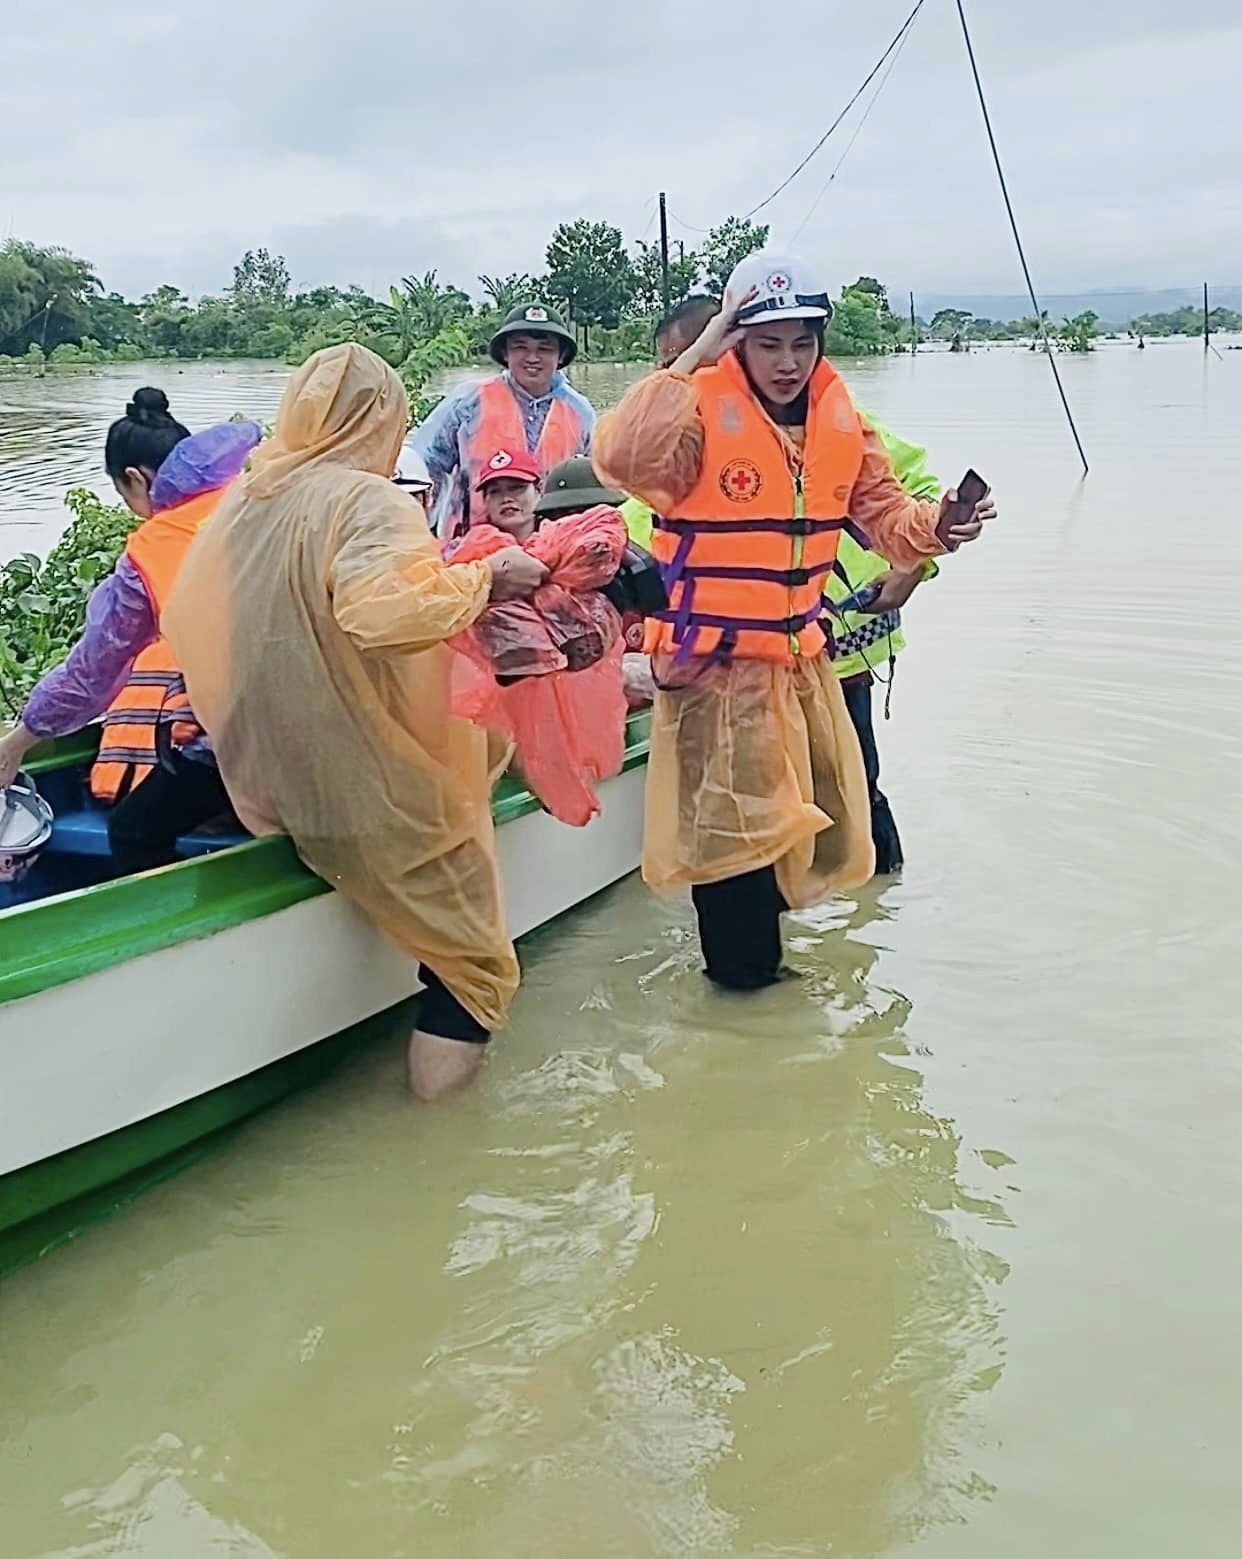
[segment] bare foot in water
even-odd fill
[[[485,1046],[477,1043],[447,1038],[415,1029],[409,1042],[408,1057],[409,1087],[416,1098],[425,1102],[431,1102],[467,1086],[474,1078],[482,1064]]]

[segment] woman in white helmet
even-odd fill
[[[662,564],[670,606],[648,621],[646,643],[659,689],[654,706],[643,865],[644,877],[657,890],[689,886],[696,906],[708,978],[729,989],[760,989],[781,974],[780,914],[868,880],[874,868],[867,787],[858,743],[817,621],[841,530],[854,527],[899,570],[945,550],[936,529],[955,493],[939,503],[911,498],[901,488],[879,438],[862,423],[842,381],[824,357],[824,330],[832,309],[822,282],[798,259],[761,252],[740,263],[730,278],[722,311],[672,366],[638,383],[598,425],[592,458],[605,481],[641,497],[656,510],[652,548]],[[974,539],[995,510],[986,498],[966,521],[944,531],[949,548]]]

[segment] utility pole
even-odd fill
[[[1203,283],[1203,313],[1204,345],[1205,355],[1210,348],[1210,328],[1209,295],[1208,282]]]
[[[664,316],[668,316],[670,309],[669,241],[668,236],[666,198],[665,194],[662,190],[659,194],[659,215],[662,275],[662,295]]]
[[[912,290],[909,295],[911,338],[911,354],[916,353],[919,342],[917,327],[914,295]]]
[[[46,373],[46,342],[51,310],[58,297],[54,292],[49,298],[44,309],[44,316],[41,339],[41,350],[43,354],[43,359],[41,363],[39,377],[44,377]]]

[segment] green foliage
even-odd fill
[[[44,562],[33,554],[22,554],[0,568],[0,704],[15,717],[38,679],[64,659],[83,632],[87,599],[97,584],[112,570],[129,534],[139,521],[127,508],[105,504],[89,491],[80,488],[69,491],[64,502],[74,518]]]
[[[729,276],[737,264],[749,255],[763,248],[767,242],[770,229],[766,224],[755,224],[748,220],[731,216],[711,230],[703,246],[699,259],[708,290],[722,297]]]
[[[1067,318],[1058,329],[1058,344],[1066,350],[1077,353],[1086,353],[1093,350],[1093,342],[1099,333],[1098,328],[1099,315],[1091,310],[1087,310],[1071,318]]]
[[[388,301],[383,303],[360,296],[351,303],[354,337],[378,352],[394,365],[400,367],[421,344],[432,341],[442,332],[460,324],[471,312],[470,300],[460,288],[438,283],[436,273],[433,269],[422,278],[406,277],[400,286],[390,288]]]
[[[965,337],[969,335],[974,316],[968,311],[949,308],[945,308],[936,312],[931,321],[931,331],[934,338],[940,340],[951,340],[955,337]]]
[[[547,274],[479,275],[480,303],[433,270],[407,276],[379,300],[357,287],[322,286],[295,293],[285,258],[262,248],[245,251],[223,293],[191,301],[177,286],[162,285],[135,302],[103,289],[88,260],[16,239],[0,244],[0,371],[66,372],[96,363],[158,358],[257,357],[299,363],[323,347],[356,340],[375,350],[413,382],[423,370],[410,361],[426,347],[432,360],[448,351],[451,365],[486,355],[488,342],[506,313],[518,304],[535,300],[564,310],[579,333],[582,356],[625,360],[650,357],[652,328],[664,310],[659,246],[641,239],[629,254],[615,225],[581,219],[558,226],[547,249]],[[676,243],[670,256],[670,302],[676,304],[698,289],[719,295],[735,264],[768,242],[768,226],[730,216],[711,230],[697,251]],[[882,282],[864,275],[843,291],[839,313],[829,332],[830,350],[843,355],[891,350],[912,341],[909,321],[894,314]],[[941,309],[929,324],[918,320],[913,339],[950,342],[1029,340],[1040,345],[1037,321],[976,319],[964,310]],[[1152,336],[1202,333],[1202,311],[1189,307],[1131,321],[1130,332]],[[1087,351],[1104,326],[1089,331],[1079,316],[1051,330],[1064,350]],[[1242,313],[1218,307],[1209,317],[1213,331],[1242,331]],[[460,358],[456,331],[465,335],[465,356]]]
[[[538,285],[532,277],[525,273],[511,273],[502,277],[480,275],[478,279],[491,307],[485,312],[493,312],[500,319],[519,305],[532,301],[538,294]]]
[[[633,302],[636,312],[651,321],[658,320],[664,312],[660,245],[639,240],[637,246],[639,253],[633,264],[635,287]],[[701,266],[698,252],[677,245],[670,255],[669,275],[670,285],[670,306],[675,306],[695,291]]]
[[[828,329],[829,351],[839,355],[873,355],[891,350],[902,336],[902,326],[892,312],[885,287],[875,278],[864,276],[843,290]]]
[[[58,247],[42,247],[14,238],[0,245],[0,348],[15,355],[34,343],[49,352],[62,343],[80,340],[82,335],[91,331],[91,308],[103,289],[89,262]]]
[[[412,422],[422,422],[439,401],[441,396],[429,396],[424,392],[428,382],[436,373],[464,364],[470,356],[470,340],[466,331],[459,323],[446,326],[434,337],[415,348],[398,367],[410,401]]]
[[[266,306],[280,306],[287,300],[291,283],[288,267],[283,256],[272,257],[265,247],[255,251],[247,251],[234,270],[234,277],[230,292],[234,302],[243,307]]]
[[[1141,316],[1130,322],[1129,329],[1132,334],[1152,337],[1166,337],[1174,335],[1199,336],[1203,331],[1203,314],[1201,308],[1189,306],[1177,310]],[[1242,313],[1226,308],[1217,308],[1209,311],[1209,331],[1242,332]]]
[[[889,349],[891,339],[882,318],[879,300],[872,292],[846,287],[835,307],[827,332],[827,347],[830,355],[877,355]]]
[[[635,280],[630,260],[625,251],[620,230],[606,223],[592,223],[582,218],[571,224],[561,224],[554,232],[547,250],[548,275],[545,286],[552,301],[564,308],[569,320],[584,327],[584,346],[588,346],[591,325],[616,326],[635,293]]]
[[[599,327],[591,337],[591,357],[598,360],[630,362],[651,360],[653,348],[653,320],[643,317],[623,319],[615,328]]]

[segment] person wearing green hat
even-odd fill
[[[546,305],[531,302],[511,309],[489,342],[489,354],[502,369],[501,375],[468,385],[444,399],[412,437],[411,444],[423,457],[433,482],[432,519],[441,538],[449,541],[483,517],[476,484],[484,465],[496,449],[525,449],[542,472],[588,452],[596,414],[589,400],[572,387],[564,371],[576,354],[576,340],[559,315]]]
[[[536,505],[536,512],[541,519],[558,519],[579,513],[599,505],[619,509],[627,495],[603,485],[588,456],[579,456],[559,464],[547,474],[542,493]]]

